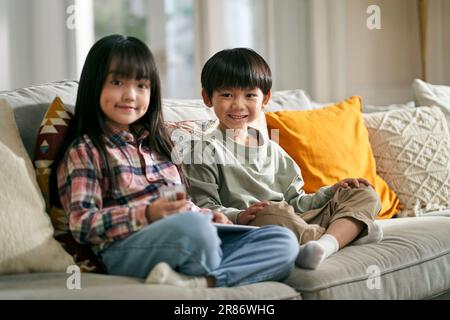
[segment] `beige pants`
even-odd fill
[[[323,235],[330,224],[335,220],[346,217],[350,217],[363,222],[366,226],[361,233],[353,243],[360,244],[380,241],[382,238],[382,231],[380,227],[374,223],[374,219],[381,209],[381,203],[377,194],[372,188],[367,187],[353,188],[339,188],[330,200],[322,207],[299,214],[295,213],[293,207],[284,202],[274,203],[266,207],[257,214],[255,219],[248,224],[256,226],[271,225],[278,225],[286,227],[293,231],[299,240],[299,244],[303,244],[309,241],[318,239]]]

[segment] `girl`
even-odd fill
[[[240,233],[219,234],[211,221],[225,223],[229,220],[221,213],[201,210],[187,199],[168,201],[160,197],[160,189],[165,186],[182,184],[185,180],[181,170],[170,159],[172,143],[164,128],[159,77],[153,57],[148,47],[137,38],[111,34],[95,43],[88,54],[80,79],[75,109],[75,116],[65,141],[53,166],[51,180],[51,195],[53,204],[60,203],[69,216],[69,226],[72,234],[79,243],[90,245],[110,274],[147,278],[147,282],[195,287],[215,287],[242,285],[267,280],[283,280],[293,268],[297,250],[297,243],[294,234],[286,228],[271,226]]]

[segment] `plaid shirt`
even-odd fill
[[[102,162],[100,154],[86,134],[75,140],[66,153],[65,157],[59,166],[57,174],[59,195],[65,212],[69,214],[69,227],[74,238],[81,244],[91,243],[93,251],[97,253],[115,241],[124,238],[148,225],[146,214],[146,207],[159,197],[159,188],[164,185],[182,184],[177,167],[171,162],[150,150],[147,137],[150,133],[142,127],[137,127],[135,136],[128,132],[112,128],[112,135],[104,136],[107,158],[115,184],[115,190],[110,189],[109,177],[104,175],[106,166]],[[192,202],[191,211],[201,211]]]

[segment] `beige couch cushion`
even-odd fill
[[[450,290],[450,228],[450,217],[438,216],[428,216],[426,217],[404,218],[376,221],[383,228],[384,238],[380,243],[348,246],[329,258],[317,270],[296,269],[285,282],[299,291],[304,299],[423,299],[433,297]],[[375,277],[379,270],[379,278]]]
[[[0,273],[11,273],[41,271],[65,271],[67,266],[73,263],[72,259],[53,238],[53,229],[48,216],[45,211],[45,205],[37,184],[32,164],[22,144],[14,119],[13,113],[6,101],[0,99],[0,218]]]
[[[178,300],[205,299],[222,300],[269,300],[300,299],[299,294],[293,289],[282,283],[276,282],[266,282],[230,288],[196,289],[171,286],[145,284],[142,279],[115,276],[92,274],[81,274],[81,289],[68,290],[66,284],[69,275],[65,273],[42,273],[40,274],[28,274],[9,276],[0,276],[0,299],[145,299]]]
[[[17,89],[18,90],[0,92],[0,99],[4,98],[13,109],[16,121],[24,145],[30,157],[33,158],[33,152],[39,127],[46,111],[49,105],[57,95],[64,101],[66,107],[73,109],[75,103],[78,85],[76,81],[67,80]]]

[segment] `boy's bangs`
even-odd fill
[[[141,79],[150,79],[151,69],[150,63],[151,59],[145,52],[141,52],[136,48],[131,48],[135,50],[132,50],[115,52],[111,54],[110,61],[109,66],[110,64],[110,71],[115,71],[113,72],[128,79],[134,78],[138,80]]]
[[[250,88],[259,88],[266,94],[270,87],[271,82],[270,71],[265,70],[259,65],[250,61],[246,61],[244,58],[240,60],[237,60],[232,63],[222,65],[221,72],[217,73],[221,75],[216,78],[217,83],[212,87],[219,88],[239,88],[243,89]]]

